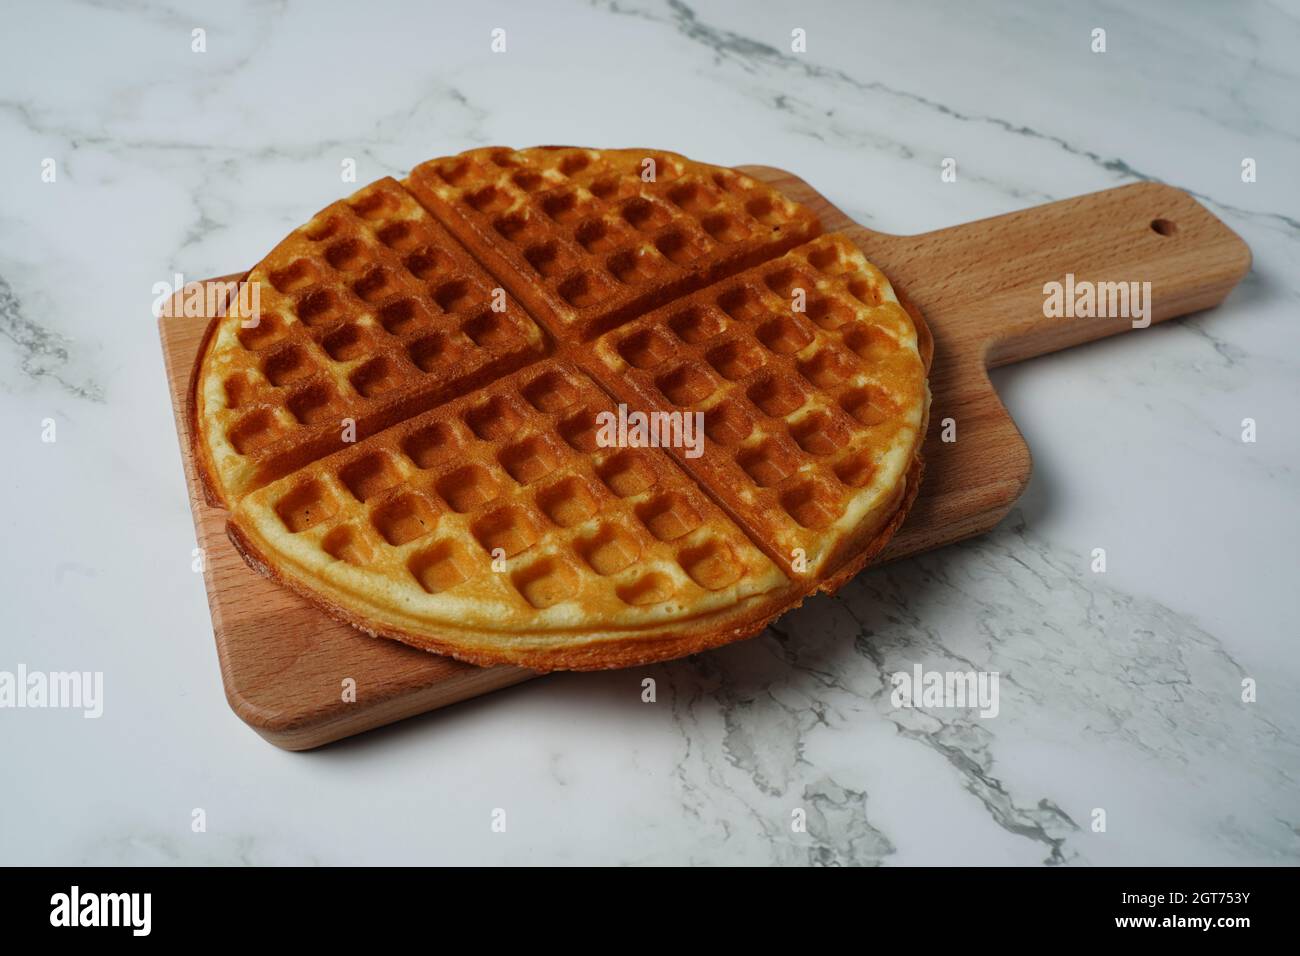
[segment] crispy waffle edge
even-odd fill
[[[453,642],[391,626],[377,626],[373,620],[355,614],[289,574],[282,573],[233,520],[227,523],[227,536],[246,562],[261,574],[312,602],[334,619],[358,629],[373,638],[386,638],[477,666],[515,665],[543,673],[560,670],[607,670],[674,659],[753,636],[761,631],[770,621],[803,602],[811,591],[800,592],[793,600],[763,601],[751,613],[738,615],[739,620],[700,633],[681,635],[681,624],[628,637],[621,631],[614,640],[597,632],[583,643],[574,642],[558,648],[517,646],[505,653],[492,648],[493,631],[464,632],[478,636],[475,640]]]
[[[186,395],[186,411],[185,416],[192,459],[206,503],[212,507],[229,510],[229,503],[226,499],[206,442],[202,441],[199,419],[199,390],[202,385],[202,372],[217,336],[222,315],[211,317],[206,327],[193,363]],[[251,269],[242,274],[237,281],[240,286],[249,279]]]

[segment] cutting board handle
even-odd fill
[[[989,367],[1010,363],[1214,306],[1220,302],[1250,269],[1251,252],[1243,240],[1183,190],[1147,181],[971,223],[912,236],[893,236],[855,227],[849,231],[867,255],[922,311],[932,327],[937,353],[975,357]],[[1056,289],[1047,283],[1060,283],[1060,293],[1048,305],[1060,309],[1047,315],[1045,305]],[[1127,314],[1098,318],[1094,312],[1113,310]],[[1090,285],[1094,315],[1087,317]]]

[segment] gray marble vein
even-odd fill
[[[1163,182],[1161,178],[1135,167],[1121,157],[1104,155],[1095,150],[1074,143],[1060,135],[997,116],[966,111],[879,80],[861,80],[840,69],[823,66],[810,59],[787,52],[737,32],[718,27],[700,19],[692,7],[680,0],[667,0],[664,15],[628,7],[614,0],[603,4],[611,13],[632,14],[673,26],[684,37],[713,51],[716,61],[731,61],[749,73],[768,73],[770,69],[800,73],[810,80],[836,83],[858,92],[878,94],[897,99],[956,122],[983,124],[1010,135],[1041,141],[1123,180]],[[1214,205],[1219,210],[1239,216],[1280,225],[1295,238],[1300,238],[1300,218],[1287,213],[1253,210],[1226,203],[1202,193],[1188,190],[1196,198]],[[778,110],[798,114],[789,95],[779,94],[772,99]],[[862,144],[878,146],[888,141],[878,133],[859,130],[856,136],[865,138]],[[1029,199],[1043,194],[1010,190],[1013,198]],[[901,158],[911,158],[910,149],[895,143]],[[821,136],[812,125],[803,135]]]
[[[20,371],[33,380],[48,379],[54,382],[66,393],[74,397],[94,402],[104,402],[103,388],[92,379],[78,379],[69,375],[68,366],[74,362],[69,349],[74,346],[67,338],[47,328],[28,316],[8,281],[0,274],[0,336],[10,342],[18,360]]]

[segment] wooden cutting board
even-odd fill
[[[915,507],[881,561],[908,556],[989,530],[1005,515],[1028,482],[1032,463],[1027,445],[990,384],[986,369],[1133,329],[1131,319],[1045,318],[1043,284],[1073,275],[1077,281],[1151,283],[1152,323],[1217,305],[1250,268],[1251,252],[1240,238],[1183,191],[1154,183],[1131,185],[982,221],[912,236],[886,235],[860,227],[795,175],[769,167],[747,166],[740,169],[818,211],[827,231],[844,231],[926,317],[934,338],[931,427],[925,447],[927,470]],[[204,572],[226,696],[237,715],[273,744],[291,750],[307,749],[538,676],[517,667],[478,668],[357,632],[247,568],[225,535],[224,512],[206,505],[191,462],[186,407],[190,373],[208,319],[179,317],[158,320],[199,546],[205,554]],[[356,681],[355,703],[342,699],[346,678]],[[954,423],[957,441],[941,440],[947,419]]]

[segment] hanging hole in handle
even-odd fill
[[[1173,235],[1176,231],[1176,226],[1173,221],[1162,218],[1156,218],[1151,221],[1150,226],[1153,231],[1162,236],[1168,237]]]

